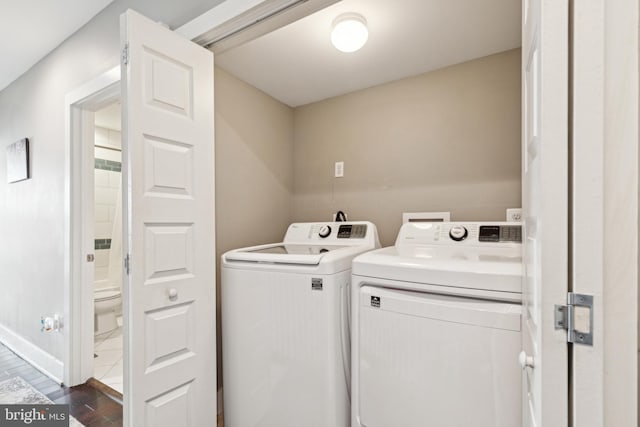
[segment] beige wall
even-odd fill
[[[293,109],[220,69],[215,69],[216,161],[216,235],[218,272],[220,255],[229,249],[280,241],[290,221],[328,221],[337,209],[345,210],[351,219],[371,219],[378,227],[383,245],[393,244],[404,211],[451,211],[453,220],[502,220],[508,207],[520,207],[520,50],[514,50]],[[332,178],[334,161],[345,161],[345,178]],[[218,329],[218,378],[221,378],[221,335]]]
[[[384,246],[393,244],[402,219],[402,212],[431,211],[451,211],[451,220],[505,220],[505,208],[520,207],[520,48],[439,70],[296,108],[294,112],[294,187],[292,221],[329,221],[332,213],[341,208],[354,220],[372,220],[377,226]],[[345,178],[333,178],[334,161],[345,161]]]
[[[216,219],[217,283],[220,283],[220,255],[228,250],[253,245],[280,241],[291,219],[291,195],[293,188],[293,112],[290,108],[219,68],[215,68],[215,117]],[[218,372],[219,386],[222,377],[221,368],[220,298],[218,285],[217,327],[218,347]]]

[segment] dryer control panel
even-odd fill
[[[522,243],[522,229],[521,225],[481,225],[479,228],[478,240],[481,242],[513,242]]]
[[[463,222],[443,222],[441,223],[407,223],[403,225],[396,241],[396,245],[409,244],[447,245],[454,246],[463,245],[494,246],[498,244],[512,245],[522,243],[522,224],[515,222],[489,222],[485,223]]]

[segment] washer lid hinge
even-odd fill
[[[567,330],[567,342],[575,344],[580,344],[593,346],[593,296],[584,294],[567,293],[567,305],[555,305],[554,316],[555,329],[563,329]],[[588,332],[580,331],[575,328],[576,307],[581,307],[589,310],[589,328]]]

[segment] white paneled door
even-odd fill
[[[216,425],[216,407],[214,201],[213,56],[211,52],[132,11],[127,11],[121,18],[124,190],[125,253],[129,253],[129,274],[125,276],[125,408],[125,425],[132,427],[171,427]]]
[[[524,255],[525,271],[523,283],[523,351],[520,356],[523,372],[523,425],[527,427],[568,426],[568,374],[569,370],[566,331],[554,329],[554,305],[566,304],[568,285],[568,175],[568,154],[569,150],[568,127],[568,92],[569,6],[567,0],[524,0],[523,5],[522,63],[522,121],[523,129],[522,146],[524,241]]]

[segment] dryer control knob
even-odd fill
[[[331,227],[328,225],[323,225],[320,229],[318,233],[321,238],[325,238],[329,236],[331,233]]]
[[[467,229],[463,226],[458,225],[451,227],[449,234],[450,238],[454,240],[455,241],[461,241],[467,238],[468,234],[468,233]]]

